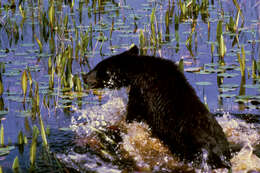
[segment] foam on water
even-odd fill
[[[162,171],[171,172],[173,169],[176,172],[206,172],[227,173],[228,169],[222,169],[210,170],[206,163],[203,164],[201,169],[194,169],[191,165],[193,164],[185,164],[179,161],[178,157],[173,156],[168,149],[160,140],[151,136],[151,132],[147,124],[136,122],[125,124],[126,102],[117,91],[113,91],[107,90],[104,94],[109,98],[107,102],[102,105],[89,107],[85,110],[75,110],[79,112],[79,117],[72,117],[71,122],[71,127],[76,134],[77,134],[79,143],[84,146],[84,143],[94,143],[94,145],[103,145],[97,142],[98,138],[92,139],[95,133],[106,130],[106,127],[115,126],[120,128],[122,140],[118,145],[120,150],[123,150],[126,154],[122,157],[128,157],[133,159],[135,163],[134,171],[145,171],[149,172],[154,171]],[[259,124],[250,124],[240,119],[234,117],[228,113],[224,113],[223,117],[217,117],[218,122],[222,127],[231,145],[235,144],[240,146],[239,150],[235,153],[233,153],[231,161],[233,172],[244,173],[252,171],[260,171],[260,158],[253,153],[254,147],[260,143],[260,129]],[[88,154],[90,153],[79,154],[72,150],[64,154],[59,155],[59,158],[69,166],[81,171],[92,170],[99,172],[104,172],[104,170],[111,172],[121,172],[122,169],[118,165],[103,161],[93,155]],[[112,143],[114,142],[108,136],[106,140]],[[207,154],[208,153],[204,153],[206,158]],[[110,157],[110,161],[114,159]],[[103,153],[109,154],[104,151]]]

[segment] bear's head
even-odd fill
[[[138,46],[133,46],[133,47],[126,51],[118,55],[113,56],[106,59],[97,64],[96,67],[86,74],[82,74],[82,77],[84,81],[88,86],[90,88],[112,88],[110,89],[124,87],[129,85],[129,80],[131,75],[129,72],[128,59],[132,57],[133,56],[138,56],[140,50],[136,47]]]

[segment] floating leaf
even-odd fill
[[[59,130],[64,131],[71,131],[73,129],[65,127],[63,128],[59,128]]]
[[[220,94],[219,97],[226,98],[230,98],[236,96],[235,94]]]
[[[192,67],[188,68],[185,68],[184,71],[189,72],[201,72],[199,71],[203,68],[201,67]]]
[[[0,152],[10,151],[11,150],[15,149],[15,147],[13,146],[5,146],[7,147],[2,147],[0,148]]]
[[[0,156],[4,156],[9,154],[11,152],[8,150],[4,151],[0,151]]]
[[[234,73],[221,73],[216,76],[220,77],[231,78],[239,75],[240,74]]]
[[[224,88],[238,88],[240,86],[236,84],[223,84],[219,87]]]
[[[260,85],[258,84],[259,85],[255,84],[251,85],[253,84],[247,84],[243,86],[246,88],[256,88],[256,89],[260,88]]]
[[[210,82],[196,82],[196,85],[200,85],[204,86],[208,85],[212,85],[212,83]]]
[[[207,73],[214,73],[218,72],[219,69],[209,68],[203,70],[205,71],[203,72]],[[202,72],[204,71],[200,71]]]

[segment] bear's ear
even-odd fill
[[[131,45],[131,48],[128,50],[120,54],[121,55],[125,55],[123,56],[128,55],[139,55],[139,50],[137,46],[135,45]]]

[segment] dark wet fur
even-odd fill
[[[108,58],[100,62],[96,67],[83,77],[84,82],[91,88],[117,88],[130,86],[129,99],[127,110],[127,121],[132,122],[133,120],[146,122],[151,127],[153,136],[156,136],[168,146],[172,152],[178,155],[183,159],[189,161],[193,161],[195,165],[199,166],[202,161],[202,150],[208,151],[207,163],[214,168],[230,168],[230,159],[231,157],[228,143],[224,133],[221,127],[216,120],[197,96],[194,90],[188,82],[182,72],[180,72],[174,62],[160,58],[151,56],[139,56],[137,47],[135,46],[129,50],[120,54]]]

